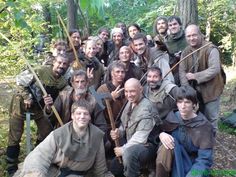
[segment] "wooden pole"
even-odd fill
[[[63,27],[64,31],[65,31],[70,44],[72,48],[73,52],[75,56],[75,58],[77,62],[79,68],[83,68],[83,67],[80,62],[77,54],[77,51],[76,51],[70,36],[66,27],[58,11],[56,9],[57,16],[58,14],[58,19],[59,19]]]
[[[23,58],[30,71],[31,71],[34,77],[38,83],[40,88],[42,91],[44,95],[44,96],[48,95],[44,87],[38,77],[34,70],[29,63],[22,52],[18,49],[14,49],[17,51],[19,51],[20,56]],[[52,110],[54,113],[60,125],[62,126],[63,124],[62,120],[59,115],[54,105],[51,106]],[[0,32],[0,35],[6,40],[7,40],[10,45],[14,48],[16,47],[12,44],[12,43],[5,35]]]
[[[114,119],[110,103],[108,99],[105,99],[105,103],[106,103],[107,110],[109,117],[111,125],[112,130],[115,130],[116,128]],[[117,139],[113,141],[115,141],[115,146],[117,147],[121,146],[119,144],[119,140]],[[122,161],[120,157],[118,157],[119,162],[122,163]]]

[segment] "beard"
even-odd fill
[[[62,68],[59,68],[55,71],[58,76],[63,76],[66,72],[66,70]]]
[[[156,82],[151,82],[148,84],[151,89],[157,90],[161,87],[162,81],[158,81]]]
[[[87,87],[83,89],[78,88],[74,89],[74,92],[75,96],[80,96],[86,93],[87,91]]]

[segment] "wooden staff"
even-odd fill
[[[115,130],[116,128],[114,119],[110,103],[108,99],[105,99],[105,103],[106,103],[107,110],[109,117],[111,125],[112,130]],[[119,144],[119,140],[117,139],[113,141],[115,141],[115,146],[117,147],[121,146]],[[117,157],[119,161],[119,163],[122,163],[122,161],[120,157]]]
[[[42,91],[44,95],[44,96],[48,95],[44,87],[38,77],[34,70],[29,63],[22,52],[21,52],[17,49],[14,50],[19,51],[20,56],[23,58],[30,71],[31,71],[34,77],[38,83],[40,88]],[[62,120],[59,115],[54,105],[51,106],[52,110],[54,113],[60,125],[62,126],[63,124]],[[0,32],[1,36],[6,40],[7,40],[10,45],[14,48],[16,47],[12,44],[12,43],[5,35]]]
[[[58,19],[59,19],[63,27],[64,31],[65,31],[70,44],[72,48],[73,52],[75,56],[75,58],[79,67],[79,68],[83,68],[83,67],[80,62],[78,57],[77,52],[74,46],[70,36],[66,27],[58,11],[56,9],[57,16],[58,14]]]

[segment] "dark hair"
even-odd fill
[[[165,22],[168,28],[168,21],[166,17],[164,16],[159,16],[159,18],[158,16],[154,22],[153,27],[153,33],[156,34],[154,35],[159,34],[156,27],[158,22],[158,21],[162,20],[165,21]]]
[[[69,62],[69,58],[67,54],[58,54],[58,55],[54,57],[54,61],[58,59],[56,58],[64,58],[68,60]]]
[[[162,73],[161,69],[157,66],[152,66],[147,69],[147,74],[150,72],[158,72],[161,77],[162,77]]]
[[[179,17],[177,16],[171,16],[168,18],[168,22],[173,22],[171,21],[176,20],[181,27],[182,23]]]
[[[70,36],[74,33],[79,33],[80,34],[79,30],[77,29],[71,29],[69,32],[69,36]]]
[[[134,42],[134,40],[140,39],[144,39],[142,40],[146,43],[144,44],[147,44],[147,40],[146,35],[145,35],[142,33],[139,33],[135,34],[136,35],[132,38],[132,42]]]
[[[138,24],[134,23],[132,24],[131,24],[127,27],[127,31],[128,35],[129,35],[129,28],[133,26],[136,28],[137,28],[137,29],[141,34],[141,30],[142,31],[140,26]],[[129,37],[130,37],[131,36],[129,36]]]
[[[190,86],[182,86],[180,87],[179,87],[176,97],[176,101],[180,100],[185,99],[189,100],[193,102],[193,104],[197,104],[198,103],[197,94],[196,90],[195,90]]]
[[[110,32],[108,28],[106,27],[101,27],[100,29],[99,27],[98,34],[100,34],[105,31],[106,32],[109,34],[108,38],[109,37],[110,38]]]
[[[72,82],[73,82],[76,76],[84,76],[86,81],[88,81],[88,77],[86,72],[84,70],[80,69],[79,70],[75,70],[72,74],[70,80]]]

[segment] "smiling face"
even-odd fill
[[[97,52],[97,49],[96,42],[92,40],[88,40],[85,45],[84,48],[84,52],[86,57],[91,58],[95,56]]]
[[[140,39],[133,40],[133,44],[135,52],[139,55],[142,55],[145,51],[147,47],[147,46],[143,39],[142,38],[138,38]]]
[[[162,19],[161,19],[157,21],[156,28],[159,34],[165,34],[167,32],[168,28],[168,26],[166,22]]]
[[[77,107],[72,113],[71,117],[73,121],[73,128],[74,128],[76,132],[81,129],[83,129],[87,127],[91,119],[89,111],[86,108],[82,107]]]
[[[65,74],[69,66],[69,59],[66,57],[64,57],[60,55],[56,56],[56,57],[53,62],[53,67],[52,69],[54,76],[59,77],[60,77]]]
[[[143,88],[137,79],[132,78],[128,80],[127,80],[124,87],[125,91],[125,96],[127,100],[133,104],[137,104],[139,101],[142,95]]]
[[[123,34],[119,33],[114,33],[112,37],[112,39],[116,46],[117,45],[121,45],[122,43],[123,38]]]
[[[168,22],[168,28],[170,32],[170,34],[176,34],[180,31],[181,27],[181,25],[179,24],[177,20],[173,19],[173,20]]]
[[[191,46],[191,47],[196,48],[200,45],[201,41],[201,36],[199,28],[195,25],[190,25],[186,28],[185,33],[185,35],[187,43]]]
[[[157,87],[157,85],[162,78],[159,72],[157,71],[149,71],[147,74],[147,82],[148,86],[152,89],[153,87],[153,89]]]
[[[120,48],[119,53],[119,59],[123,62],[125,63],[130,62],[131,58],[131,50],[126,46],[124,46]]]

